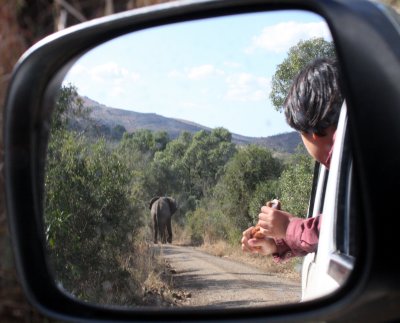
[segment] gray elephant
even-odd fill
[[[177,203],[173,198],[169,197],[157,197],[152,198],[150,202],[149,207],[151,211],[151,215],[153,220],[154,238],[154,243],[158,243],[158,236],[159,234],[162,243],[172,243],[172,234],[171,219],[172,215],[176,212],[177,208]],[[168,234],[168,238],[166,235],[166,230]]]

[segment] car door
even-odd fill
[[[309,254],[304,258],[302,272],[302,301],[308,300],[323,296],[333,292],[345,281],[353,268],[354,256],[356,251],[354,247],[355,235],[352,204],[352,159],[350,151],[348,135],[346,131],[347,127],[347,109],[344,103],[341,113],[336,134],[335,144],[329,171],[324,165],[318,165],[317,177],[314,182],[313,194],[311,198],[309,217],[322,216],[318,248],[317,252]]]
[[[308,218],[317,216],[322,213],[323,201],[325,194],[326,184],[329,172],[326,167],[317,162],[316,163],[314,173],[313,187],[310,202],[309,210],[308,214]],[[316,275],[318,275],[318,268],[316,264],[316,252],[308,254],[304,257],[301,276],[302,276],[302,301],[309,299],[307,296],[314,287],[311,286],[314,285]]]

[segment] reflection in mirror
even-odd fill
[[[326,24],[318,15],[301,11],[280,11],[223,17],[176,24],[131,33],[101,45],[82,56],[70,70],[61,87],[53,114],[47,154],[45,182],[45,229],[49,261],[57,284],[68,293],[81,300],[93,303],[134,307],[139,306],[182,307],[186,306],[235,307],[256,307],[301,301],[301,258],[293,258],[284,263],[275,263],[270,255],[243,253],[241,247],[242,231],[257,223],[261,206],[275,198],[280,199],[283,210],[300,217],[306,216],[311,189],[314,163],[302,146],[300,136],[287,125],[281,108],[292,79],[303,66],[317,56],[334,56],[332,40]]]

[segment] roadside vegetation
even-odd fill
[[[285,209],[298,216],[306,216],[314,163],[300,145],[296,153],[288,157],[258,145],[238,146],[232,143],[232,134],[224,128],[216,128],[209,132],[201,131],[194,134],[183,132],[177,139],[170,139],[166,132],[152,132],[145,129],[129,133],[119,126],[107,130],[90,119],[90,108],[84,106],[76,88],[71,84],[61,87],[51,122],[51,130],[47,154],[45,180],[45,217],[44,222],[48,254],[55,278],[60,286],[79,299],[90,302],[119,305],[149,305],[148,296],[157,285],[159,290],[165,289],[162,279],[165,268],[155,253],[152,241],[150,214],[148,204],[152,197],[166,195],[174,197],[178,204],[178,211],[173,217],[175,242],[200,247],[204,250],[218,255],[238,258],[249,257],[256,265],[295,279],[298,275],[296,259],[283,265],[264,265],[272,259],[253,255],[241,256],[240,243],[242,231],[257,222],[260,207],[273,198],[280,198]],[[291,52],[298,53],[313,46],[325,48],[325,42],[315,38],[307,47],[303,43]]]

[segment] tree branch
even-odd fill
[[[78,21],[83,22],[87,20],[87,18],[66,1],[64,0],[55,0],[55,2],[59,4],[61,6],[69,13],[77,19]]]

